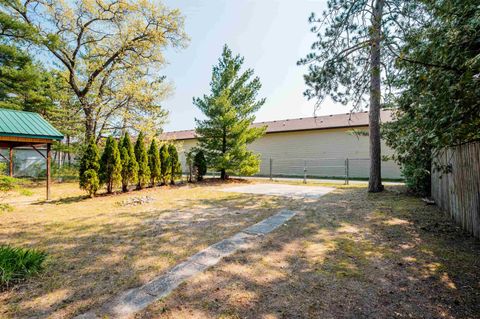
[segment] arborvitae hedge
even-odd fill
[[[116,140],[111,136],[107,138],[106,145],[101,158],[100,163],[100,180],[101,184],[106,184],[107,188],[107,193],[112,193],[115,186],[121,181],[122,165],[120,154]]]
[[[88,192],[88,193],[92,198],[98,190],[99,186],[99,179],[98,174],[100,166],[99,161],[99,154],[97,146],[93,139],[89,141],[89,142],[86,148],[83,153],[80,163],[79,172],[79,180],[80,188]]]
[[[165,144],[161,146],[160,151],[161,171],[161,175],[162,185],[166,185],[170,178],[171,167],[170,164],[170,158],[168,150],[168,145]]]
[[[168,151],[170,158],[170,182],[173,186],[175,183],[175,178],[177,178],[181,177],[182,171],[181,166],[178,155],[175,145],[171,144],[168,147]]]
[[[144,188],[150,180],[150,169],[148,163],[148,156],[144,142],[144,136],[142,132],[140,132],[135,145],[135,153],[136,159],[138,163],[139,168],[138,173],[138,181],[137,188],[140,189]]]
[[[152,188],[157,183],[160,178],[161,174],[161,164],[159,150],[157,146],[156,140],[152,140],[152,141],[149,148],[148,155],[148,160],[150,171],[150,181]]]
[[[135,154],[134,147],[131,142],[129,134],[128,135],[128,131],[124,136],[120,144],[121,145],[120,149],[120,153],[122,161],[122,192],[128,192],[128,186],[137,183],[138,177],[138,171],[139,169]]]

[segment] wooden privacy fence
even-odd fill
[[[452,217],[462,228],[476,237],[480,239],[480,141],[471,143],[446,149],[439,154],[434,160],[433,170],[432,168],[431,186],[432,196],[438,206]],[[450,169],[448,174],[441,170],[435,169],[435,162],[444,167],[448,166]]]

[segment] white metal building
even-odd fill
[[[368,131],[368,111],[359,113],[352,113],[264,122],[255,123],[254,126],[267,126],[266,134],[249,146],[251,150],[259,154],[262,160],[260,175],[269,176],[271,167],[273,176],[303,176],[305,168],[309,177],[344,177],[347,164],[349,176],[355,178],[367,178],[369,174],[369,145],[368,136],[364,133]],[[182,166],[185,167],[185,153],[197,144],[197,140],[194,130],[163,133],[162,139],[166,141],[176,141],[179,146]],[[398,179],[402,177],[398,165],[391,160],[382,162],[382,178]],[[391,121],[391,111],[381,111],[381,122]],[[382,156],[392,155],[392,150],[382,143]]]

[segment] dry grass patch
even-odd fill
[[[38,277],[28,280],[13,288],[0,293],[0,318],[24,318],[29,317],[68,318],[101,304],[120,291],[142,284],[198,251],[243,229],[277,212],[284,204],[271,197],[255,198],[249,195],[234,194],[218,191],[219,184],[211,182],[204,185],[194,186],[165,187],[108,196],[101,196],[91,199],[85,197],[76,184],[57,184],[53,186],[53,201],[47,202],[43,201],[44,190],[41,184],[31,188],[32,196],[16,195],[8,200],[15,205],[14,211],[0,215],[0,244],[8,244],[18,247],[34,247],[49,253],[45,271]],[[148,201],[139,205],[130,205],[132,197],[149,197]]]
[[[379,194],[367,194],[365,188],[343,187],[315,201],[289,200],[290,207],[302,207],[304,213],[295,217],[283,227],[262,239],[253,249],[246,250],[225,259],[218,265],[183,285],[163,301],[159,301],[140,314],[136,318],[477,318],[480,311],[480,243],[464,234],[434,207],[425,205],[421,200],[405,195],[401,187],[388,187],[386,192]]]

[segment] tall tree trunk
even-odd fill
[[[67,135],[67,154],[68,162],[68,166],[71,167],[71,158],[70,141],[70,135]]]
[[[383,187],[381,179],[381,150],[380,127],[381,92],[381,40],[382,32],[381,28],[384,0],[377,0],[373,9],[372,24],[370,32],[371,42],[370,65],[370,98],[369,121],[369,134],[370,144],[369,148],[370,158],[370,172],[368,190],[370,192],[379,192],[383,191]]]
[[[94,120],[92,111],[88,106],[84,105],[85,121],[85,137],[87,144],[92,138],[96,138],[95,137]]]

